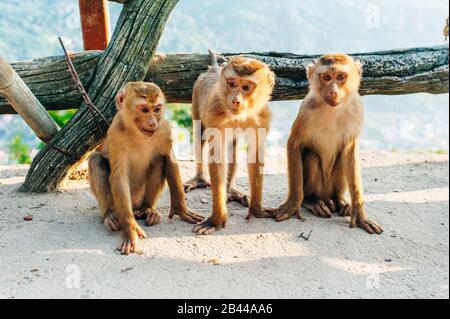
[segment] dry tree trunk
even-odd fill
[[[115,114],[114,96],[126,82],[144,79],[168,17],[179,0],[135,0],[126,2],[122,11],[111,42],[107,49],[98,62],[93,81],[88,91],[92,100],[109,121]],[[26,179],[20,190],[26,192],[45,192],[55,190],[60,182],[66,175],[70,167],[77,163],[84,155],[95,147],[105,134],[107,127],[104,122],[98,120],[99,126],[84,103],[78,112],[70,121],[35,158],[31,166]]]
[[[417,48],[360,54],[354,54],[364,63],[364,76],[361,91],[362,95],[396,95],[418,93],[424,92],[434,94],[449,93],[449,50],[447,46],[438,46],[426,48]],[[47,57],[31,61],[12,63],[13,67],[24,80],[43,105],[49,110],[60,109],[78,108],[81,103],[82,99],[72,80],[62,57]],[[154,81],[162,87],[169,102],[183,102],[190,103],[193,85],[199,74],[205,71],[207,67],[208,56],[200,54],[157,54],[153,59],[146,76],[146,81]],[[308,88],[304,64],[310,63],[316,56],[309,56],[270,52],[272,53],[244,53],[244,55],[252,56],[263,60],[273,68],[277,75],[277,83],[274,94],[274,100],[298,100],[304,97]],[[100,50],[73,54],[73,62],[84,85],[89,88],[95,67],[102,56]],[[0,98],[0,114],[9,114],[14,113],[14,109],[9,106],[6,100]],[[224,54],[228,56],[233,54]]]

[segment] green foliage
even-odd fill
[[[64,127],[77,111],[76,109],[70,109],[72,110],[54,111],[49,111],[50,116],[55,120],[59,127]],[[40,141],[37,147],[38,150],[42,150],[45,146],[46,144]]]
[[[17,162],[21,164],[30,164],[32,161],[30,155],[29,156],[30,151],[29,147],[25,144],[23,143],[22,136],[20,135],[16,135],[11,141],[9,145],[9,151],[10,159]]]
[[[192,108],[190,104],[169,104],[168,107],[169,112],[171,120],[177,123],[179,127],[189,129],[189,130],[192,136],[193,125],[192,114]]]
[[[72,109],[71,110],[57,111],[49,111],[49,113],[51,116],[55,121],[61,128],[65,126],[67,123],[73,116],[76,112],[78,110]]]

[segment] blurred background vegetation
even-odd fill
[[[30,156],[30,148],[23,142],[23,138],[21,134],[18,134],[14,136],[9,145],[9,150],[10,160],[16,162],[20,164],[31,164],[32,160]]]
[[[180,0],[169,19],[158,48],[159,52],[206,53],[209,47],[219,52],[281,51],[302,54],[311,54],[338,51],[350,53],[447,44],[441,34],[450,8],[447,0],[374,0],[368,1],[346,0],[245,0]],[[379,151],[415,152],[433,152],[446,153],[449,149],[449,95],[416,94],[404,96],[364,96],[366,107],[366,121],[365,128],[360,148]],[[62,55],[57,37],[62,36],[68,49],[79,52],[83,49],[77,0],[0,0],[0,53],[10,61],[24,60],[53,55]],[[42,145],[19,116],[0,116],[0,163],[29,162]],[[271,146],[284,147],[289,133],[289,128],[297,114],[300,101],[270,103],[274,116],[269,142]],[[177,126],[192,132],[190,105],[171,105],[166,115]],[[52,112],[52,117],[63,126],[75,111]],[[120,4],[110,3],[111,23],[113,29],[122,8]]]

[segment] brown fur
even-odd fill
[[[226,128],[255,129],[262,128],[269,129],[271,120],[271,112],[267,104],[271,97],[276,77],[266,64],[256,60],[242,57],[235,57],[222,67],[214,66],[207,72],[201,75],[195,84],[193,92],[193,119],[201,121],[202,131],[211,128],[220,130],[224,138]],[[263,178],[261,172],[263,168],[263,159],[257,158],[255,164],[249,164],[250,198],[235,188],[234,183],[236,171],[236,154],[237,136],[231,145],[225,145],[222,141],[222,150],[229,148],[233,158],[233,162],[229,164],[224,164],[225,152],[221,153],[222,159],[221,163],[213,163],[209,164],[213,202],[212,214],[209,219],[194,228],[194,232],[206,235],[225,227],[227,220],[226,201],[236,201],[249,208],[248,219],[252,216],[264,217],[264,211],[262,207],[262,186]],[[203,158],[198,159],[196,177],[184,185],[187,191],[200,187],[206,187],[210,185],[206,180],[203,171]],[[200,148],[203,150],[206,141],[194,141],[201,144]],[[234,81],[238,87],[230,87],[230,81]],[[239,100],[241,104],[234,104],[233,99]],[[250,88],[246,92],[245,88]]]
[[[252,59],[248,59],[241,57],[235,57],[231,59],[229,63],[238,76],[244,76],[242,77],[248,76],[253,74],[257,71],[265,67],[266,67],[266,65],[260,61]]]
[[[287,201],[272,213],[278,221],[283,221],[296,214],[300,216],[300,206],[302,205],[318,216],[330,218],[336,212],[344,216],[351,215],[351,227],[358,226],[370,233],[382,233],[381,228],[375,223],[367,219],[364,207],[362,186],[360,173],[358,149],[358,140],[363,128],[363,103],[358,91],[361,79],[361,65],[345,54],[331,54],[320,58],[315,64],[308,67],[308,75],[310,82],[310,91],[303,103],[293,126],[287,147],[288,157],[289,193]],[[351,203],[346,203],[344,196],[348,189],[351,196]],[[339,75],[347,76],[346,81],[337,80]],[[330,81],[323,80],[324,74],[329,75]],[[332,96],[326,96],[332,91]]]
[[[353,61],[352,60],[349,56],[344,54],[337,53],[335,54],[328,54],[323,56],[319,58],[319,64],[323,65],[330,66],[337,64],[345,65],[350,63]]]
[[[116,100],[118,111],[103,143],[89,159],[89,179],[91,188],[99,203],[103,220],[107,228],[113,231],[123,229],[123,240],[118,249],[124,254],[134,253],[137,237],[145,238],[146,234],[138,224],[135,217],[145,217],[147,226],[152,226],[159,223],[160,215],[156,210],[157,202],[166,182],[169,184],[171,196],[171,210],[170,217],[177,215],[183,219],[192,223],[202,220],[201,216],[190,211],[185,204],[185,198],[178,166],[176,162],[172,157],[172,145],[170,123],[163,118],[163,112],[165,101],[164,96],[160,89],[155,84],[140,82],[132,82],[117,94]]]

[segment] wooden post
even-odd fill
[[[0,94],[3,95],[16,111],[20,115],[42,141],[48,143],[58,131],[59,127],[50,116],[46,110],[34,95],[25,83],[7,62],[4,58],[0,56]]]
[[[85,50],[104,50],[108,45],[110,37],[110,25],[108,1],[106,0],[79,0],[80,15],[82,28],[83,40]]]

